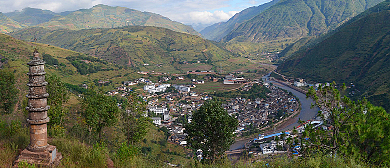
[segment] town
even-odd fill
[[[133,86],[138,86],[141,91],[139,95],[147,104],[147,111],[144,111],[144,116],[148,116],[157,127],[166,127],[169,131],[170,135],[167,140],[171,142],[185,147],[187,145],[185,129],[183,125],[192,121],[192,113],[198,109],[206,100],[224,97],[222,106],[227,110],[228,114],[238,119],[239,125],[234,133],[236,137],[241,138],[256,137],[245,143],[245,148],[234,151],[227,151],[227,154],[236,154],[237,151],[240,153],[244,150],[249,150],[251,154],[259,155],[286,152],[286,143],[287,139],[297,137],[297,133],[303,132],[303,126],[298,127],[297,130],[292,130],[276,133],[262,134],[260,133],[274,129],[276,126],[292,119],[300,113],[300,101],[292,93],[259,79],[249,80],[242,77],[237,77],[233,74],[228,74],[222,78],[205,76],[203,80],[189,78],[185,75],[173,77],[163,77],[157,82],[144,78],[139,78],[132,81],[123,81],[122,85],[111,91],[107,92],[108,95],[117,95],[124,96],[133,91]],[[235,85],[238,87],[234,91],[240,94],[235,94],[231,92],[211,93],[204,92],[200,94],[192,90],[198,86],[209,82],[215,83],[218,82],[224,85]],[[209,74],[216,74],[212,72],[188,72],[188,74],[204,75]],[[172,80],[179,81],[184,81],[187,77],[188,84],[173,84]],[[294,153],[298,153],[298,149],[294,149]],[[245,93],[252,93],[249,96]],[[260,93],[259,90],[265,90]],[[145,71],[141,73],[147,74]]]

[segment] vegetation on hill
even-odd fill
[[[211,40],[218,41],[219,41],[231,31],[236,28],[238,27],[238,25],[246,21],[251,19],[255,16],[259,14],[270,7],[278,2],[280,0],[272,0],[272,1],[261,5],[248,8],[236,14],[226,22],[220,22],[207,27],[200,32],[204,38]]]
[[[316,90],[312,86],[308,91],[307,96],[315,100],[316,104],[321,110],[318,115],[327,123],[324,125],[331,129],[314,129],[311,125],[307,125],[301,139],[305,139],[301,143],[303,155],[308,156],[315,154],[322,153],[325,155],[329,155],[337,154],[346,157],[350,157],[355,160],[359,160],[376,165],[385,167],[390,164],[389,150],[390,134],[387,130],[390,130],[389,114],[381,107],[372,106],[366,99],[359,101],[352,101],[347,97],[340,97],[340,91],[336,89],[334,83],[327,86],[323,86]],[[346,89],[344,84],[342,90]]]
[[[21,11],[17,11],[6,13],[4,13],[5,15],[21,24],[28,26],[33,26],[37,25],[41,23],[47,22],[51,19],[59,14],[53,12],[48,10],[44,10],[40,9],[27,7],[28,8],[25,8]]]
[[[288,58],[290,57],[296,52],[302,49],[311,44],[316,40],[313,39],[316,39],[315,36],[307,36],[309,37],[304,37],[293,43],[289,45],[285,48],[282,51],[279,55],[279,59],[278,62],[280,63],[284,61]]]
[[[59,13],[55,13],[51,11],[33,8],[26,8],[21,11],[10,12],[5,14],[7,16],[12,19],[7,23],[3,20],[1,24],[2,26],[1,32],[6,33],[12,32],[21,28],[31,26],[35,26],[47,28],[52,30],[59,29],[66,29],[75,30],[97,28],[109,28],[138,25],[139,26],[150,26],[161,27],[173,30],[174,31],[196,35],[201,35],[191,27],[178,22],[173,21],[161,15],[148,12],[143,12],[136,10],[123,7],[113,7],[100,4],[88,9],[82,9],[75,11],[70,11]]]
[[[225,50],[213,42],[203,39],[198,36],[175,32],[164,28],[135,26],[129,26],[127,27],[108,29],[87,29],[75,31],[69,30],[49,30],[41,28],[31,28],[18,31],[12,34],[15,37],[25,40],[30,41],[34,40],[34,35],[38,42],[57,46],[88,54],[107,61],[124,66],[133,67],[141,71],[145,71],[152,70],[160,72],[183,72],[182,67],[189,63],[194,65],[193,68],[198,66],[198,70],[214,70],[218,67],[229,67],[230,70],[242,68],[251,64],[246,60],[242,58],[238,61],[228,60],[234,57],[229,51]]]
[[[75,30],[97,28],[111,28],[129,26],[150,26],[161,27],[173,30],[174,31],[197,35],[201,35],[191,27],[178,22],[172,21],[169,19],[160,15],[148,12],[143,12],[123,7],[113,7],[99,4],[89,9],[81,9],[68,14],[64,16],[53,17],[50,21],[39,24],[38,26],[54,30],[55,29],[66,29]]]
[[[186,139],[189,145],[193,150],[194,152],[201,148],[202,152],[203,161],[215,164],[214,163],[222,158],[224,154],[234,142],[234,132],[238,125],[238,120],[232,116],[230,116],[226,110],[222,107],[220,102],[213,100],[209,100],[204,103],[198,110],[194,112],[192,122],[185,125],[185,131],[188,135]]]
[[[7,72],[13,73],[15,77],[15,86],[19,91],[16,100],[16,106],[10,111],[14,111],[22,107],[25,97],[27,88],[26,84],[28,80],[28,76],[26,74],[28,71],[28,66],[25,64],[30,61],[34,48],[37,48],[40,53],[40,56],[46,61],[45,70],[47,73],[47,79],[51,79],[48,77],[54,75],[61,79],[64,85],[63,86],[67,88],[77,95],[80,94],[85,93],[85,89],[81,87],[81,84],[94,84],[100,86],[99,81],[110,81],[104,84],[105,91],[111,90],[125,81],[133,80],[142,77],[141,75],[136,73],[132,68],[119,66],[97,58],[80,53],[44,44],[34,43],[30,43],[12,38],[11,36],[0,34],[0,51],[1,61],[0,68]],[[76,67],[71,63],[75,61],[86,65],[85,69],[89,72],[81,75],[84,66]],[[62,115],[61,109],[59,107],[58,114]],[[88,71],[94,69],[93,73]]]
[[[248,41],[255,42],[260,42],[281,39],[297,39],[309,35],[319,35],[335,28],[344,22],[371,7],[384,0],[363,0],[361,1],[345,0],[327,1],[315,0],[282,0],[272,6],[252,19],[241,24],[221,40],[227,42],[232,40],[242,42]]]
[[[0,114],[5,113],[11,113],[17,101],[17,95],[18,91],[15,86],[15,77],[13,73],[7,69],[0,69]]]
[[[22,28],[25,27],[25,26],[19,23],[14,20],[11,19],[2,13],[0,11],[0,33],[7,33],[12,32],[14,31]]]
[[[67,90],[72,87],[85,82],[90,84],[92,79],[111,79],[115,82],[118,77],[122,81],[127,79],[121,77],[132,70],[121,69],[105,61],[68,50],[46,45],[21,41],[0,33],[0,53],[5,61],[2,65],[0,85],[6,92],[1,98],[0,115],[0,165],[10,168],[15,158],[29,143],[29,133],[26,121],[28,114],[25,110],[27,103],[26,95],[29,88],[25,85],[28,81],[28,67],[26,63],[31,59],[33,48],[38,48],[38,51],[53,65],[45,64],[46,79],[49,83],[47,89],[50,95],[48,103],[51,107],[48,114],[51,120],[48,127],[49,144],[55,145],[64,157],[60,163],[60,167],[106,167],[110,162],[118,167],[161,167],[166,165],[165,161],[182,165],[191,163],[184,148],[167,142],[165,132],[152,125],[149,120],[139,121],[139,116],[124,118],[118,115],[105,115],[113,109],[119,110],[117,105],[118,99],[95,93],[90,90],[80,92],[86,94],[85,106],[82,106],[82,99]],[[68,57],[81,59],[101,64],[114,69],[82,76],[67,58]],[[129,119],[138,126],[131,125],[125,126]],[[9,101],[17,105],[11,106],[2,106]],[[110,106],[101,104],[101,102],[111,102]],[[92,115],[83,115],[86,110]],[[138,135],[128,139],[127,135]],[[120,114],[126,114],[122,109]],[[98,120],[103,122],[93,123]],[[101,138],[96,137],[100,134]]]
[[[390,23],[389,19],[390,15],[389,1],[386,1],[370,9],[371,13],[366,13],[353,21],[343,26],[323,41],[307,49],[301,50],[293,55],[294,56],[287,60],[278,67],[278,72],[291,76],[303,78],[317,82],[328,82],[335,81],[338,83],[349,82],[353,82],[356,87],[358,96],[366,96],[374,105],[383,105],[388,111],[390,108],[386,100],[390,100],[390,96],[389,92],[390,88],[389,82],[390,76],[390,59],[389,55],[390,51],[388,47],[390,44]]]

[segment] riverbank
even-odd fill
[[[311,108],[311,105],[314,104],[314,101],[310,99],[306,99],[306,95],[295,89],[281,83],[274,81],[269,80],[269,75],[266,76],[262,79],[267,83],[271,83],[276,86],[280,88],[288,91],[295,95],[300,101],[301,105],[301,112],[294,117],[292,117],[284,122],[280,125],[276,127],[275,132],[279,132],[284,131],[291,130],[295,127],[299,126],[300,125],[296,122],[300,119],[303,121],[312,120],[317,114],[319,109],[317,108]],[[253,139],[254,137],[251,138],[239,139],[234,144],[230,146],[230,150],[235,150],[240,149],[244,147],[246,142]],[[272,129],[265,133],[270,133],[274,132]]]

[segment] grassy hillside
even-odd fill
[[[304,36],[311,35],[319,35],[335,28],[358,14],[384,0],[336,0],[332,1],[320,0],[282,0],[272,6],[252,19],[241,24],[235,29],[225,36],[222,41],[233,41],[231,40],[242,42],[260,42],[272,40],[277,40],[289,38],[298,39]]]
[[[200,33],[207,39],[216,41],[220,41],[220,40],[234,29],[238,27],[238,25],[246,21],[251,19],[255,16],[259,14],[270,7],[278,2],[280,0],[272,0],[272,1],[261,5],[248,8],[236,14],[231,18],[228,21],[224,22],[217,23],[203,29]]]
[[[199,35],[201,34],[197,32],[191,27],[178,22],[173,21],[161,15],[148,12],[143,12],[136,10],[123,7],[113,7],[105,5],[97,5],[89,9],[82,9],[75,11],[70,11],[59,13],[55,13],[51,11],[33,8],[26,8],[20,11],[11,12],[4,14],[15,21],[18,24],[28,26],[37,26],[47,28],[52,30],[59,29],[66,29],[75,30],[97,28],[109,28],[138,25],[139,26],[151,26],[167,28],[179,32]],[[12,29],[8,28],[6,31],[2,30],[3,33],[11,32],[22,28],[21,26]],[[11,25],[2,21],[1,25]]]
[[[12,32],[14,31],[22,28],[25,27],[25,26],[13,20],[6,16],[2,13],[0,11],[0,33],[7,33]]]
[[[193,70],[215,70],[216,66],[231,70],[244,68],[252,63],[242,58],[237,62],[228,60],[234,57],[229,51],[223,49],[212,42],[193,35],[182,33],[178,33],[167,29],[154,27],[130,26],[121,28],[107,29],[86,29],[77,31],[67,30],[49,30],[41,28],[31,28],[12,33],[13,37],[29,41],[33,40],[35,35],[38,42],[53,45],[72,50],[88,54],[119,65],[133,67],[140,71],[144,71],[152,70],[160,72],[185,72],[182,67],[187,64],[192,64]]]
[[[302,50],[309,46],[309,45],[313,44],[316,39],[316,37],[314,36],[307,36],[309,37],[304,37],[289,45],[287,45],[287,47],[283,49],[281,53],[279,54],[279,58],[278,62],[282,62],[286,59],[290,57],[292,55],[300,50]]]
[[[358,95],[367,96],[371,102],[376,105],[382,105],[389,111],[388,99],[390,101],[390,66],[390,48],[390,19],[390,1],[386,1],[371,9],[372,12],[366,13],[358,18],[341,27],[338,31],[333,33],[332,35],[316,45],[305,50],[299,52],[278,67],[278,71],[286,75],[303,78],[318,82],[328,82],[335,81],[339,83],[348,83],[353,82],[358,90],[362,92]]]
[[[54,18],[47,22],[40,24],[37,26],[47,28],[52,30],[57,29],[66,29],[75,30],[97,28],[109,28],[138,25],[139,26],[149,26],[162,27],[173,30],[179,32],[187,33],[191,34],[200,35],[199,33],[195,31],[192,27],[173,21],[167,18],[160,15],[148,12],[143,12],[123,7],[113,7],[105,5],[97,5],[89,9],[84,9],[78,10],[69,14],[65,16],[59,16]]]
[[[0,113],[0,164],[5,167],[11,167],[16,156],[29,144],[28,125],[26,122],[27,114],[24,108],[27,103],[25,95],[28,91],[27,82],[28,84],[28,67],[27,63],[32,59],[32,52],[36,47],[40,53],[40,57],[46,61],[45,67],[46,75],[51,75],[55,74],[60,77],[61,81],[75,85],[83,83],[89,83],[96,79],[112,80],[113,82],[127,80],[130,75],[133,79],[137,77],[136,73],[129,69],[121,68],[105,61],[80,53],[44,44],[23,42],[5,34],[0,34],[0,55],[1,61],[0,68],[14,73],[16,81],[15,85],[19,91],[17,104],[14,110],[10,114]],[[107,167],[111,159],[116,167],[165,167],[168,161],[173,164],[179,164],[183,166],[187,166],[193,162],[188,156],[188,150],[178,145],[170,143],[166,141],[166,134],[161,130],[150,124],[150,129],[144,140],[133,145],[134,154],[128,155],[131,151],[122,155],[118,154],[119,148],[122,148],[121,144],[124,140],[124,135],[121,134],[119,124],[109,127],[104,130],[104,137],[99,144],[90,143],[84,135],[83,125],[85,121],[81,119],[80,115],[81,107],[80,100],[76,95],[70,94],[70,100],[63,105],[66,110],[66,114],[63,127],[59,126],[59,130],[63,129],[63,134],[50,135],[53,129],[49,129],[49,143],[56,146],[59,152],[61,152],[63,157],[59,167]],[[100,66],[102,70],[82,76],[72,61],[90,61],[87,66]]]
[[[58,61],[58,65],[54,65],[46,64],[45,71],[50,75],[54,74],[60,77],[63,82],[75,85],[84,83],[89,84],[94,82],[94,80],[111,80],[113,85],[120,83],[123,81],[135,79],[140,76],[132,69],[128,67],[122,67],[94,57],[85,55],[85,54],[49,45],[36,43],[31,43],[19,40],[4,34],[0,34],[0,59],[2,63],[1,65],[10,70],[14,71],[17,79],[27,81],[27,77],[28,67],[26,63],[31,59],[33,48],[37,48],[41,55],[41,57],[46,54]],[[27,89],[25,85],[26,82],[19,82],[21,88]],[[107,89],[112,88],[111,84]],[[86,73],[80,73],[85,70]]]

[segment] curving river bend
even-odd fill
[[[301,111],[299,115],[296,119],[296,122],[280,129],[276,130],[276,132],[279,132],[293,129],[293,127],[297,127],[299,125],[297,122],[299,118],[303,121],[311,120],[312,119],[316,116],[319,109],[320,108],[312,108],[311,110],[311,106],[312,102],[314,105],[314,101],[311,99],[306,99],[306,95],[295,90],[287,86],[281,84],[274,81],[270,81],[269,78],[269,74],[263,77],[263,81],[266,81],[267,83],[271,83],[275,86],[288,91],[295,95],[300,100],[301,104]],[[240,149],[244,147],[245,143],[252,139],[253,138],[247,138],[249,139],[245,139],[237,141],[232,145],[230,146],[230,150],[235,150]]]

